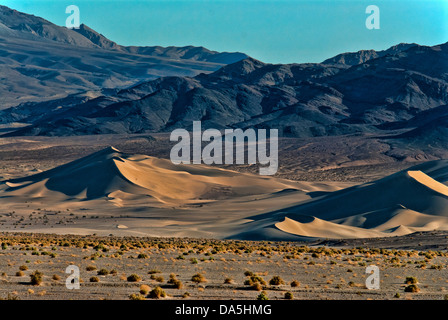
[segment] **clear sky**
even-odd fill
[[[381,50],[402,42],[413,42],[425,45],[433,45],[448,42],[448,0],[247,0],[52,0],[0,0],[1,4],[23,12],[40,16],[58,25],[65,25],[65,21],[68,16],[65,12],[66,7],[73,4],[78,6],[80,10],[81,22],[101,33],[110,39],[122,45],[155,46],[183,46],[188,45],[201,46],[218,51],[240,51],[264,62],[277,63],[286,63],[319,62],[339,53],[364,49]],[[365,12],[368,5],[376,5],[380,10],[380,30],[368,30],[365,25],[365,21],[368,16]]]

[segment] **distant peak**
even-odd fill
[[[256,70],[266,66],[266,64],[260,61],[250,57],[245,59],[244,59],[224,67],[215,72],[215,74],[219,76],[228,75],[234,76],[237,75],[243,76],[251,73]]]

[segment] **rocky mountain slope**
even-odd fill
[[[73,30],[58,26],[42,18],[16,11],[4,6],[0,6],[0,74],[2,80],[0,84],[0,109],[31,101],[36,102],[58,99],[69,94],[97,91],[106,88],[127,87],[134,84],[164,76],[193,76],[203,72],[208,73],[216,70],[226,64],[235,62],[248,57],[241,53],[219,53],[200,47],[126,47],[118,45],[85,25]]]

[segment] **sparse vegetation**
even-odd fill
[[[291,287],[299,287],[300,286],[300,282],[296,280],[293,280],[290,284]]]
[[[101,269],[97,272],[98,275],[102,275],[104,276],[109,274],[109,271],[106,269],[103,268]]]
[[[141,294],[136,294],[134,293],[130,295],[129,298],[131,300],[145,300],[145,297]]]
[[[415,277],[406,277],[405,284],[417,284],[418,282],[417,278]]]
[[[257,296],[257,300],[269,300],[266,292],[264,291],[263,291]]]
[[[406,286],[404,290],[406,292],[416,293],[420,291],[419,287],[415,284],[411,284],[407,286]]]
[[[274,285],[276,286],[281,285],[285,283],[283,279],[279,276],[274,276],[269,282],[270,285]]]
[[[154,299],[158,299],[166,297],[166,293],[165,292],[161,287],[157,286],[150,292],[148,297]]]
[[[140,294],[145,295],[146,295],[150,292],[151,288],[147,285],[144,284],[140,286]]]
[[[205,277],[202,274],[198,273],[194,275],[193,274],[191,281],[195,282],[196,283],[200,283],[205,282],[207,281]]]
[[[137,274],[131,274],[131,275],[127,277],[127,281],[130,282],[137,282],[141,281],[140,275],[139,277]]]
[[[31,280],[31,284],[34,286],[38,286],[42,284],[43,280],[43,273],[37,270],[30,275]]]

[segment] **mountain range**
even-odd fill
[[[128,87],[141,81],[172,75],[184,75],[193,76],[199,73],[215,71],[224,65],[246,58],[247,55],[240,53],[220,53],[201,47],[139,47],[133,46],[125,47],[117,44],[83,24],[77,30],[58,26],[42,18],[16,11],[4,6],[0,6],[0,72],[2,80],[0,86],[0,109],[31,101],[44,101],[67,96],[67,94],[82,93],[110,88]]]
[[[203,128],[247,127],[279,129],[280,136],[293,137],[307,137],[364,134],[403,141],[419,141],[424,145],[429,138],[439,147],[447,147],[448,63],[448,43],[430,47],[416,44],[398,44],[384,51],[365,50],[340,54],[321,63],[287,64],[268,64],[239,53],[232,54],[211,52],[203,48],[122,47],[84,25],[74,31],[56,26],[42,19],[1,7],[0,45],[13,42],[17,45],[26,46],[25,40],[40,43],[39,50],[11,54],[14,47],[9,47],[0,59],[14,59],[15,63],[5,61],[1,66],[9,71],[1,73],[10,83],[16,80],[23,85],[17,90],[9,84],[2,87],[22,100],[35,99],[21,92],[43,88],[44,102],[27,101],[0,111],[0,123],[20,122],[27,125],[5,135],[9,136],[28,135],[61,136],[93,134],[167,132],[180,127],[189,129],[195,120],[202,121]],[[69,84],[77,90],[91,86],[93,89],[73,93],[60,87]],[[91,64],[86,63],[86,57],[102,60]],[[1,99],[9,99],[11,94],[4,94]],[[13,73],[20,73],[21,77],[16,78]],[[71,56],[76,51],[78,58]]]

